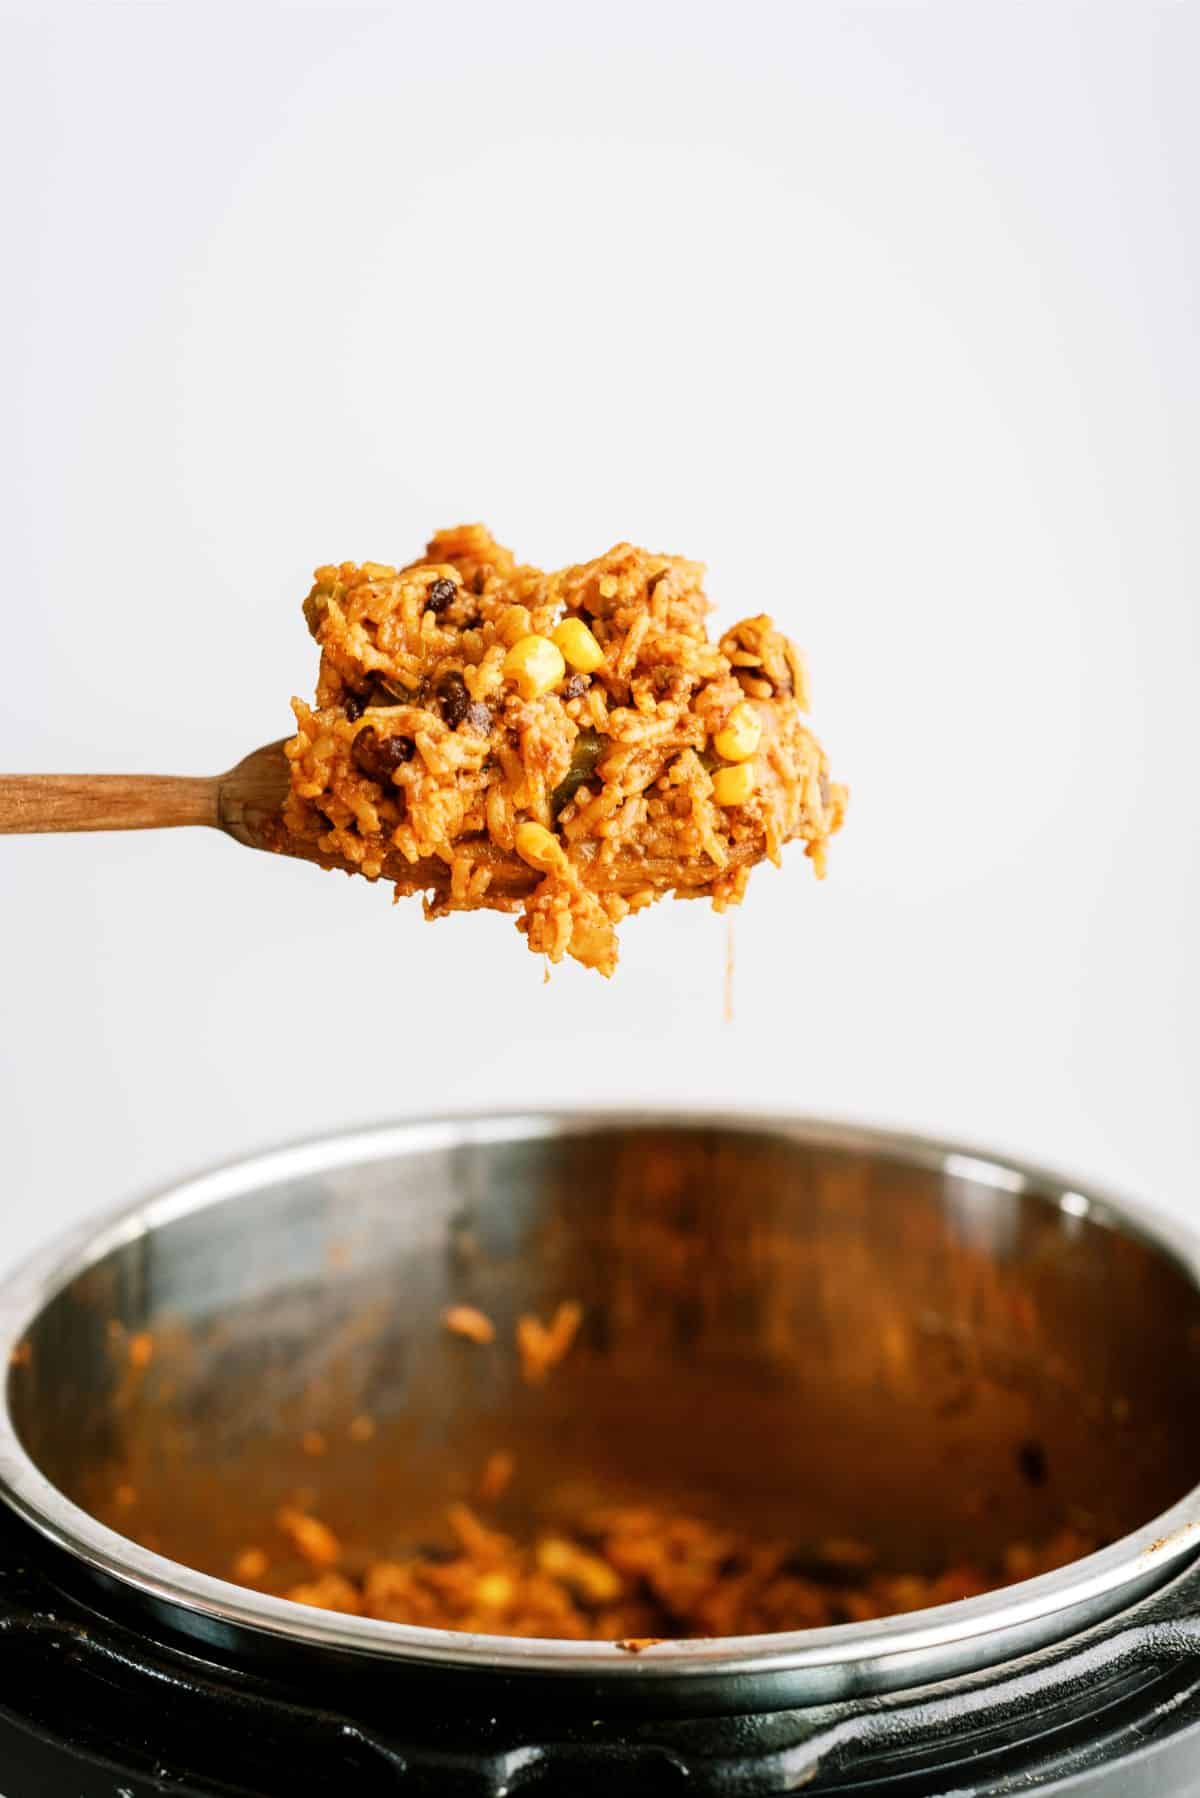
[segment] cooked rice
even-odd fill
[[[531,1313],[524,1313],[517,1318],[515,1340],[523,1378],[527,1384],[536,1385],[543,1383],[551,1369],[564,1359],[573,1344],[583,1318],[582,1308],[576,1300],[565,1300],[559,1304],[548,1326]]]
[[[425,890],[427,916],[485,907],[515,913],[531,949],[557,962],[566,954],[609,975],[617,962],[616,924],[668,892],[709,896],[718,910],[741,901],[751,866],[797,839],[822,874],[827,840],[842,824],[847,792],[830,779],[826,756],[805,722],[808,686],[801,655],[764,614],[745,620],[714,644],[706,632],[702,565],[620,544],[597,560],[549,574],[518,563],[481,525],[439,532],[420,560],[402,569],[371,563],[320,567],[303,610],[321,653],[315,709],[296,699],[285,826],[310,854],[395,883],[397,894]],[[550,639],[566,619],[586,625],[602,655],[596,668],[564,674],[535,697],[525,697],[505,658],[521,638]],[[730,767],[713,742],[746,701],[760,737],[746,776],[721,784]],[[518,829],[531,822],[551,833],[550,855],[518,853]]]
[[[544,1530],[524,1543],[484,1522],[465,1505],[455,1504],[446,1515],[453,1547],[421,1548],[395,1558],[330,1564],[326,1531],[307,1558],[313,1573],[299,1581],[277,1572],[267,1587],[302,1604],[399,1623],[512,1636],[612,1640],[634,1652],[655,1640],[765,1633],[865,1621],[960,1600],[1065,1565],[1099,1546],[1094,1538],[1067,1527],[1040,1544],[1013,1543],[994,1565],[964,1560],[931,1575],[887,1570],[865,1544],[829,1541],[806,1552],[653,1507],[619,1507],[585,1519],[573,1531]],[[292,1525],[286,1530],[293,1546],[302,1546]]]
[[[476,1307],[463,1304],[449,1306],[443,1313],[443,1324],[449,1332],[479,1345],[489,1345],[495,1338],[495,1328],[490,1318]]]

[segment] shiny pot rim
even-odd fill
[[[0,1499],[103,1583],[147,1601],[156,1614],[205,1642],[227,1644],[245,1636],[402,1664],[512,1676],[527,1674],[584,1677],[607,1688],[664,1687],[674,1681],[696,1695],[720,1682],[783,1678],[779,1698],[910,1684],[1031,1650],[1115,1614],[1164,1582],[1200,1549],[1200,1486],[1117,1542],[1051,1573],[950,1604],[864,1623],[754,1636],[664,1641],[633,1654],[614,1643],[467,1634],[322,1611],[255,1592],[145,1549],[105,1526],[59,1491],[26,1453],[13,1423],[7,1379],[0,1391]],[[1060,1211],[1140,1239],[1173,1261],[1200,1291],[1200,1237],[1144,1207],[1038,1166],[964,1144],[848,1122],[756,1111],[718,1112],[625,1108],[539,1109],[446,1114],[331,1134],[231,1161],[73,1229],[37,1252],[0,1284],[0,1366],[7,1367],[34,1321],[63,1288],[110,1253],[178,1219],[284,1181],[427,1150],[557,1138],[631,1127],[725,1130],[850,1150],[935,1172],[1001,1193],[1031,1193]]]

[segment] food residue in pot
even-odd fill
[[[233,1566],[234,1577],[304,1605],[409,1625],[497,1635],[614,1641],[631,1653],[664,1639],[760,1634],[862,1622],[960,1600],[1061,1566],[1097,1548],[1096,1539],[1066,1527],[1042,1543],[1011,1543],[996,1565],[962,1560],[931,1576],[882,1566],[868,1544],[830,1539],[806,1551],[649,1505],[596,1510],[571,1529],[541,1529],[524,1541],[494,1526],[461,1502],[446,1512],[448,1541],[368,1560],[346,1552],[335,1534],[317,1517],[286,1506],[275,1519],[280,1551],[273,1565],[259,1547],[242,1551]],[[511,1456],[490,1456],[480,1488],[484,1501],[499,1497],[514,1476]],[[285,1572],[297,1554],[310,1570],[299,1581]]]

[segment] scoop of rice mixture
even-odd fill
[[[521,564],[480,525],[439,532],[421,559],[401,569],[373,562],[320,567],[303,610],[321,654],[315,709],[296,699],[285,827],[310,854],[396,883],[397,894],[425,890],[427,916],[485,907],[515,913],[531,949],[557,962],[566,954],[609,975],[617,962],[616,924],[666,893],[710,897],[717,910],[741,901],[751,866],[798,839],[822,875],[826,842],[842,823],[847,793],[830,779],[826,756],[805,722],[809,699],[802,656],[765,614],[747,619],[711,642],[702,565],[621,544],[589,563],[550,573]]]

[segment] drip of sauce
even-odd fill
[[[731,911],[726,917],[726,945],[724,979],[723,1019],[726,1024],[732,1024],[734,1020],[735,931],[734,915]]]

